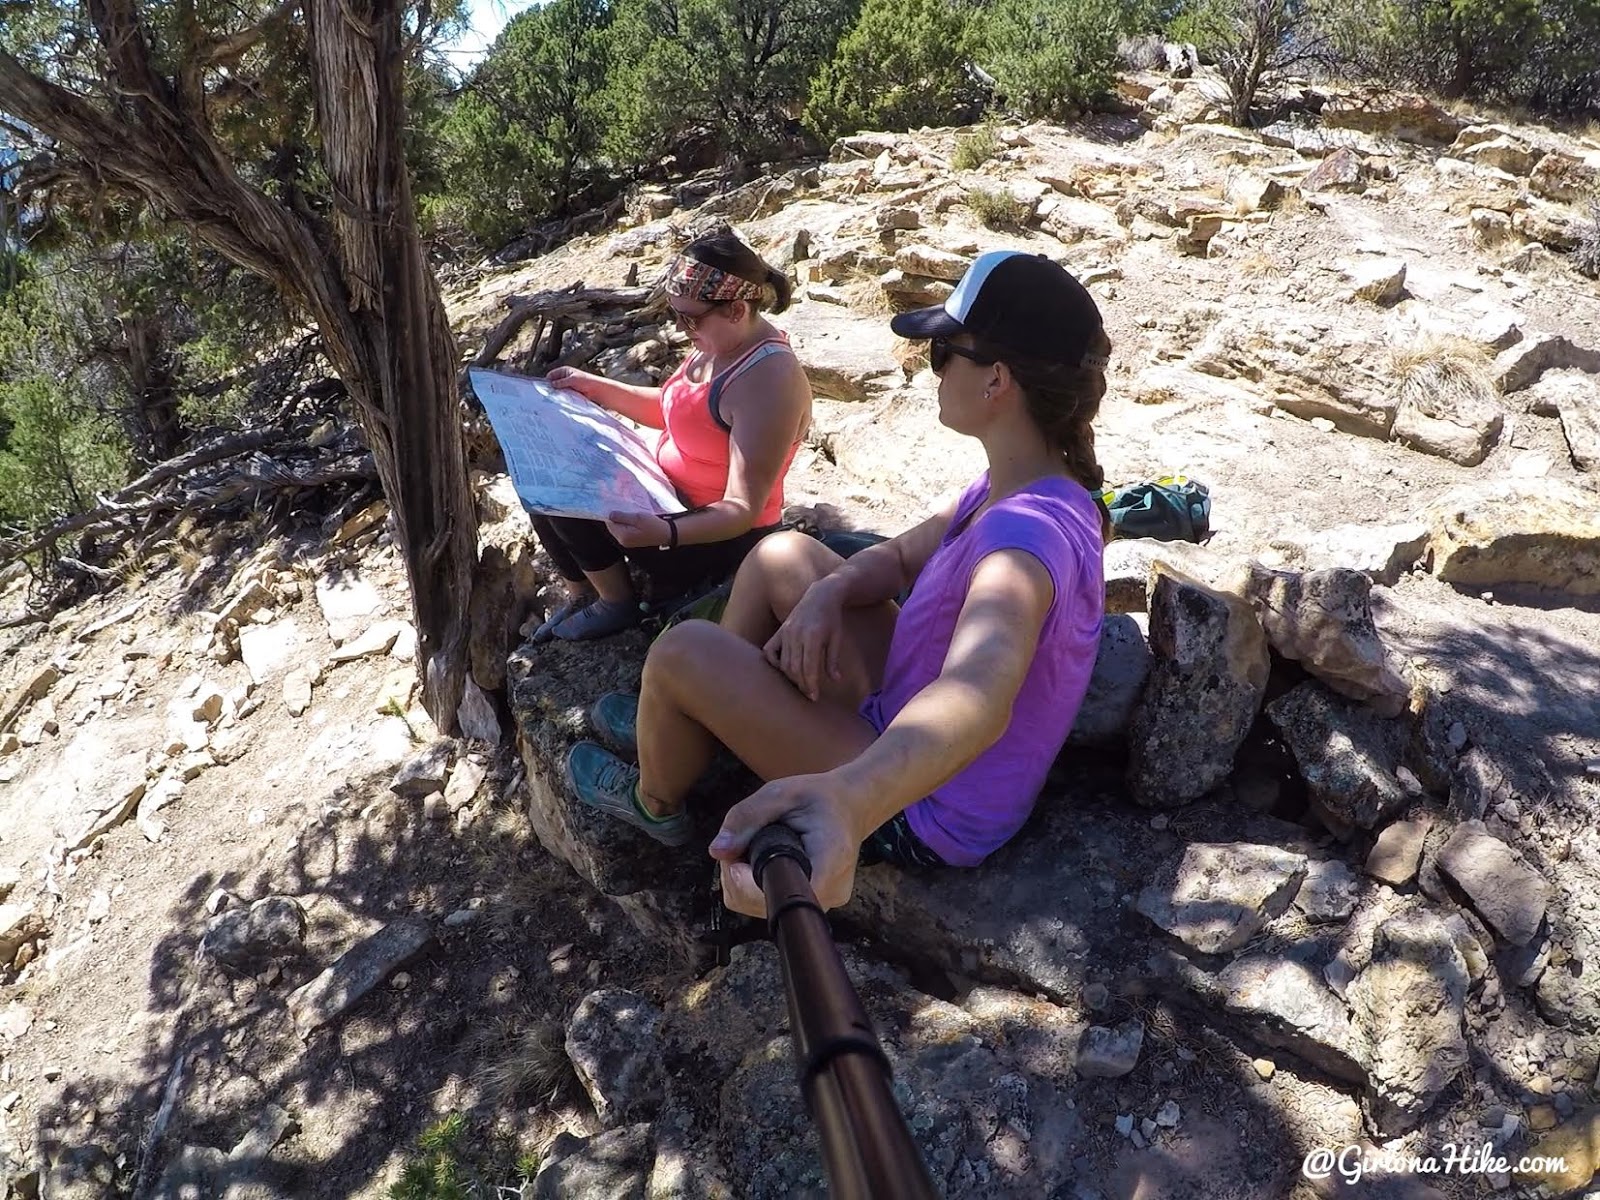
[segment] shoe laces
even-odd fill
[[[608,755],[607,760],[601,763],[595,774],[596,785],[602,790],[609,793],[627,795],[631,790],[636,779],[634,768],[629,764],[613,756]]]

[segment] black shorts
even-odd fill
[[[864,865],[888,863],[905,868],[932,868],[949,866],[939,854],[928,846],[913,830],[904,810],[871,833],[861,846],[859,861]]]

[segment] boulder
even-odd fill
[[[1600,973],[1591,967],[1600,961],[1600,924],[1594,920],[1593,907],[1575,899],[1594,887],[1593,874],[1571,861],[1552,865],[1550,875],[1559,895],[1569,902],[1553,904],[1546,912],[1547,935],[1536,935],[1534,942],[1546,941],[1559,950],[1560,960],[1536,979],[1535,999],[1540,1015],[1547,1021],[1588,1037],[1600,1036]]]
[[[1600,511],[1594,493],[1568,481],[1548,480],[1535,489],[1514,480],[1452,492],[1431,506],[1425,514],[1431,529],[1429,542],[1430,570],[1444,582],[1481,589],[1506,584],[1524,584],[1572,595],[1600,595]]]
[[[487,694],[499,691],[505,687],[507,658],[519,640],[517,631],[532,605],[539,584],[528,546],[518,540],[508,549],[492,544],[483,546],[474,579],[470,606],[473,635],[469,647],[472,681]]]
[[[924,307],[942,303],[955,290],[951,284],[923,276],[909,275],[897,268],[884,272],[878,279],[879,286],[899,307]]]
[[[1344,191],[1359,192],[1365,189],[1366,171],[1360,156],[1350,148],[1338,148],[1327,154],[1300,183],[1301,191],[1309,194],[1321,191]]]
[[[315,585],[315,596],[327,626],[329,635],[337,645],[357,635],[372,624],[372,618],[384,609],[383,599],[369,581],[354,573],[330,573],[320,576]]]
[[[1227,317],[1214,323],[1186,362],[1188,368],[1225,379],[1249,381],[1250,387],[1281,409],[1308,420],[1324,417],[1340,430],[1360,436],[1388,438],[1399,402],[1386,369],[1389,351],[1348,328],[1320,319],[1304,321],[1245,314]]]
[[[1349,263],[1343,268],[1343,279],[1350,285],[1353,296],[1381,306],[1393,305],[1404,295],[1407,266],[1404,260],[1392,258],[1377,258]]]
[[[388,654],[403,631],[410,626],[408,622],[392,620],[378,622],[359,634],[344,642],[331,653],[329,661],[336,664],[352,661],[362,658]]]
[[[864,323],[850,311],[815,305],[803,305],[784,315],[783,323],[795,353],[807,375],[816,396],[855,404],[881,395],[902,377],[894,353],[896,340],[885,323]]]
[[[1571,460],[1578,469],[1586,471],[1600,470],[1600,379],[1585,372],[1560,371],[1547,373],[1529,388],[1529,410],[1539,415],[1559,417]]]
[[[1321,571],[1337,568],[1360,572],[1375,584],[1393,585],[1419,560],[1426,546],[1429,534],[1428,526],[1420,521],[1393,525],[1375,525],[1355,524],[1339,526],[1300,538],[1275,540],[1271,545],[1308,571]]]
[[[296,655],[302,644],[302,634],[296,622],[291,617],[266,625],[252,625],[239,632],[239,653],[249,671],[253,683],[258,686],[275,674],[287,662]]]
[[[1556,1196],[1574,1195],[1591,1183],[1600,1171],[1600,1106],[1589,1106],[1578,1112],[1525,1149],[1523,1159],[1542,1159],[1546,1169],[1519,1171],[1515,1178],[1519,1185],[1542,1188],[1544,1194]],[[1559,1169],[1548,1169],[1552,1162],[1559,1162]]]
[[[409,759],[399,768],[390,784],[390,790],[401,797],[418,799],[444,790],[457,744],[453,738],[441,738]]]
[[[970,260],[962,255],[926,244],[914,244],[902,247],[895,253],[894,266],[908,276],[917,276],[954,283],[960,280],[970,265]]]
[[[1231,577],[1232,565],[1215,552],[1193,543],[1142,538],[1118,538],[1105,547],[1104,570],[1107,613],[1148,612],[1149,590],[1154,578],[1156,565],[1160,564],[1215,587],[1225,584]]]
[[[1488,833],[1482,822],[1470,821],[1457,826],[1438,855],[1438,865],[1464,892],[1473,907],[1502,940],[1519,947],[1532,939],[1544,918],[1550,895],[1550,884],[1506,843]]]
[[[1126,614],[1113,614],[1106,617],[1102,627],[1100,645],[1087,691],[1066,742],[1067,747],[1105,747],[1121,744],[1150,671],[1151,657],[1140,621]]]
[[[1545,199],[1566,203],[1577,203],[1600,193],[1600,157],[1593,154],[1582,157],[1558,151],[1553,151],[1543,155],[1530,173],[1529,186],[1537,194]]]
[[[1375,932],[1370,960],[1345,993],[1355,1028],[1365,1048],[1366,1087],[1364,1103],[1371,1125],[1382,1138],[1395,1137],[1416,1127],[1441,1093],[1467,1065],[1468,1053],[1463,1033],[1463,1010],[1469,981],[1467,967],[1450,930],[1438,916],[1427,912],[1409,912],[1389,918]]]
[[[1402,887],[1416,878],[1427,835],[1432,825],[1431,817],[1423,815],[1395,822],[1384,828],[1376,840],[1365,861],[1365,871],[1376,879],[1393,887]]]
[[[533,1200],[644,1200],[654,1149],[649,1124],[639,1123],[585,1138],[566,1132],[559,1134],[541,1156],[539,1169],[527,1191]]]
[[[1548,370],[1576,370],[1591,373],[1600,373],[1600,352],[1577,344],[1563,335],[1535,334],[1524,338],[1500,353],[1494,365],[1500,392],[1510,393],[1530,387],[1538,382]]]
[[[309,708],[312,701],[312,674],[304,670],[296,669],[288,672],[284,677],[282,686],[284,705],[292,716],[300,716]]]
[[[1284,187],[1278,180],[1255,171],[1245,170],[1237,173],[1230,178],[1227,189],[1227,197],[1239,213],[1249,213],[1269,210],[1277,207],[1284,194]]]
[[[1333,97],[1322,107],[1321,118],[1325,126],[1385,135],[1406,141],[1440,145],[1451,145],[1466,123],[1424,96],[1391,91],[1383,88],[1367,88],[1354,93]]]
[[[1342,695],[1365,702],[1382,715],[1396,716],[1405,705],[1409,690],[1373,621],[1370,602],[1371,581],[1359,571],[1337,568],[1303,573],[1273,570],[1251,563],[1245,593],[1254,606],[1271,647],[1285,658],[1302,663],[1306,670]]]
[[[1362,1035],[1350,1022],[1345,1005],[1309,965],[1297,959],[1276,954],[1255,954],[1238,957],[1221,971],[1216,981],[1223,1010],[1243,1024],[1252,1037],[1266,1046],[1288,1050],[1336,1078],[1355,1083],[1364,1082]]]
[[[298,902],[285,896],[268,896],[256,901],[247,908],[236,908],[225,911],[210,920],[197,952],[232,973],[254,974],[277,961],[297,956],[303,952],[307,924],[305,914]]]
[[[1273,402],[1244,384],[1220,378],[1182,367],[1158,364],[1144,369],[1128,384],[1125,394],[1136,403],[1145,404],[1179,403],[1185,401],[1211,402],[1246,411],[1269,412]]]
[[[1400,360],[1399,405],[1392,436],[1411,447],[1470,467],[1481,463],[1500,436],[1504,418],[1495,379],[1479,350],[1456,348],[1448,343],[1424,342],[1422,348],[1406,355]]]
[[[1268,846],[1241,843],[1219,844],[1197,843],[1187,847],[1181,857],[1141,892],[1136,903],[1139,913],[1201,953],[1218,954],[1241,948],[1287,909],[1306,876],[1307,862],[1304,856]]]
[[[1403,723],[1378,715],[1369,708],[1338,695],[1317,681],[1306,681],[1267,705],[1266,712],[1292,753],[1314,803],[1334,820],[1334,827],[1353,826],[1369,830],[1405,803],[1407,796],[1396,775],[1407,737]]]
[[[589,994],[580,1003],[568,1024],[565,1049],[579,1080],[588,1095],[602,1124],[607,1127],[652,1118],[661,1100],[661,1067],[657,1031],[662,1015],[659,1008],[643,996],[618,988],[606,988]]]
[[[46,932],[45,921],[31,903],[7,902],[0,905],[0,966],[10,967],[23,947],[41,938]]]
[[[1182,229],[1174,240],[1174,244],[1180,253],[1195,256],[1205,256],[1211,241],[1221,230],[1227,218],[1223,213],[1201,213],[1188,216]]]
[[[1517,176],[1527,176],[1544,155],[1543,151],[1533,148],[1513,136],[1504,135],[1477,142],[1459,151],[1457,156],[1476,165],[1485,166]]]
[[[1269,667],[1267,639],[1248,602],[1236,596],[1210,588],[1163,567],[1156,570],[1151,587],[1149,637],[1153,660],[1150,675],[1131,722],[1128,780],[1135,799],[1144,805],[1171,806],[1195,799],[1225,779],[1262,703]]]

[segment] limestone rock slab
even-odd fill
[[[1412,911],[1387,919],[1375,932],[1370,962],[1349,986],[1346,997],[1363,1043],[1368,1084],[1364,1100],[1370,1122],[1382,1137],[1393,1137],[1413,1129],[1466,1065],[1468,1054],[1463,1031],[1463,1010],[1469,981],[1467,967],[1449,928],[1436,914]]]
[[[1178,860],[1160,878],[1142,890],[1136,903],[1138,911],[1164,930],[1203,953],[1219,954],[1240,948],[1286,910],[1306,877],[1307,861],[1304,856],[1269,846],[1244,843],[1214,844],[1199,843],[1188,846]]]
[[[1551,892],[1549,883],[1506,843],[1488,833],[1482,822],[1470,821],[1457,826],[1439,854],[1439,867],[1465,891],[1473,907],[1498,935],[1514,946],[1524,945],[1535,935],[1545,915]]]

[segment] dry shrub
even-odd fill
[[[1591,279],[1600,278],[1600,200],[1590,199],[1587,208],[1587,220],[1578,227],[1578,244],[1572,255],[1573,264],[1580,273]]]
[[[985,227],[997,230],[1023,228],[1031,215],[1031,208],[1008,190],[978,188],[966,193],[965,202]]]
[[[992,126],[986,124],[976,127],[968,132],[957,135],[951,163],[955,170],[969,170],[976,169],[995,157],[1000,152],[1001,144]]]

